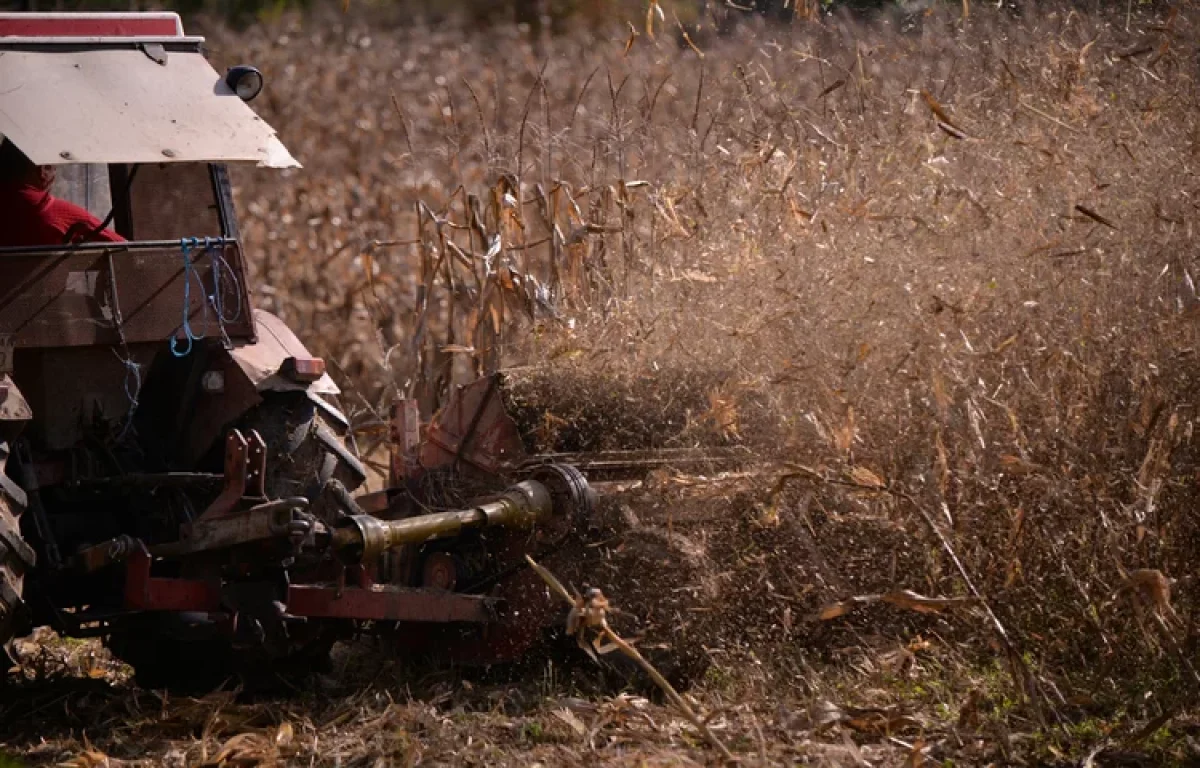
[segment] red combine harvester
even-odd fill
[[[34,14],[0,14],[0,133],[35,165],[56,167],[54,194],[89,210],[124,241],[97,241],[94,231],[39,245],[6,246],[18,223],[0,209],[0,643],[45,624],[70,637],[99,636],[150,685],[306,671],[325,659],[337,638],[375,628],[414,653],[427,649],[468,663],[519,659],[560,619],[560,611],[523,557],[558,551],[575,541],[592,508],[594,495],[578,469],[528,456],[491,377],[465,387],[426,425],[410,400],[395,404],[391,488],[355,497],[367,478],[333,380],[279,318],[255,308],[225,165],[240,162],[271,168],[299,167],[272,129],[247,105],[264,85],[254,67],[235,67],[222,76],[205,60],[201,38],[186,36],[176,13]]]

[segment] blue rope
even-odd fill
[[[190,324],[190,288],[193,275],[203,290],[203,283],[195,266],[195,262],[191,257],[191,250],[200,244],[199,238],[181,238],[181,252],[184,262],[184,279],[185,277],[182,327],[185,333],[186,341],[186,346],[181,352],[178,348],[178,339],[173,336],[170,340],[170,349],[173,355],[178,358],[186,357],[192,350],[194,341],[202,340],[204,336],[198,336],[194,334]],[[207,317],[207,304],[204,304],[205,316]]]
[[[210,246],[206,237],[206,251],[209,256],[212,267],[213,277],[213,292],[209,297],[209,301],[213,308],[221,334],[223,340],[227,348],[231,347],[232,343],[225,329],[226,324],[237,322],[241,317],[243,311],[241,289],[240,283],[235,272],[224,257],[224,250],[217,242]],[[237,302],[236,307],[236,312],[230,317],[225,314],[223,277],[232,283],[232,288]]]
[[[205,320],[209,319],[209,309],[212,308],[224,342],[227,347],[232,344],[225,328],[226,324],[237,322],[242,316],[244,310],[240,283],[235,272],[224,257],[224,252],[219,239],[190,237],[181,239],[181,253],[184,260],[185,278],[182,328],[185,332],[186,346],[182,351],[178,348],[178,338],[172,337],[170,341],[171,353],[177,357],[185,357],[191,352],[194,341],[202,340],[205,336],[194,334],[190,324],[190,289],[193,276],[203,292],[206,288],[191,256],[193,248],[202,247],[212,266],[213,290],[205,295],[203,306]],[[231,282],[236,301],[236,310],[232,316],[227,316],[222,288],[224,282]]]

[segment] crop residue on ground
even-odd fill
[[[259,303],[281,315],[338,374],[369,453],[378,448],[378,421],[396,392],[435,406],[452,384],[503,366],[528,444],[548,451],[739,449],[737,465],[657,467],[640,481],[605,485],[599,535],[571,570],[573,584],[598,586],[630,616],[613,622],[648,647],[665,642],[703,662],[688,694],[719,736],[747,762],[857,765],[1182,763],[1197,756],[1196,573],[1200,528],[1191,505],[1200,465],[1196,444],[1196,263],[1198,13],[1191,5],[1009,11],[968,3],[935,10],[910,25],[823,20],[683,43],[627,25],[530,42],[518,30],[396,27],[360,11],[264,24],[245,32],[208,29],[218,65],[249,59],[269,74],[258,108],[306,168],[278,175],[239,170],[237,195]],[[38,762],[114,759],[193,765],[243,752],[248,764],[709,764],[717,758],[690,723],[644,691],[598,694],[587,678],[547,662],[539,674],[502,684],[391,663],[379,674],[379,648],[344,648],[326,690],[261,703],[220,695],[186,701],[132,688],[94,649],[50,640],[22,657],[26,678],[2,705],[4,748]]]

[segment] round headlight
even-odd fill
[[[229,70],[225,79],[228,86],[244,101],[249,101],[255,98],[262,90],[264,83],[263,75],[256,68],[242,65],[233,67]]]

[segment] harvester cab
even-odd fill
[[[258,69],[242,65],[220,75],[205,58],[202,38],[187,35],[174,13],[0,14],[0,134],[32,164],[58,170],[51,194],[86,209],[119,239],[74,232],[62,242],[11,244],[20,222],[0,209],[0,643],[45,624],[66,635],[100,637],[149,684],[218,681],[227,675],[310,669],[343,635],[378,626],[407,649],[436,648],[470,661],[520,657],[556,616],[546,590],[524,565],[524,554],[564,541],[593,504],[591,490],[577,469],[530,460],[495,395],[495,377],[464,388],[427,424],[408,400],[394,408],[391,470],[387,489],[358,497],[367,477],[333,379],[280,318],[255,308],[226,166],[240,162],[275,169],[300,167],[273,131],[248,105],[266,83]]]

